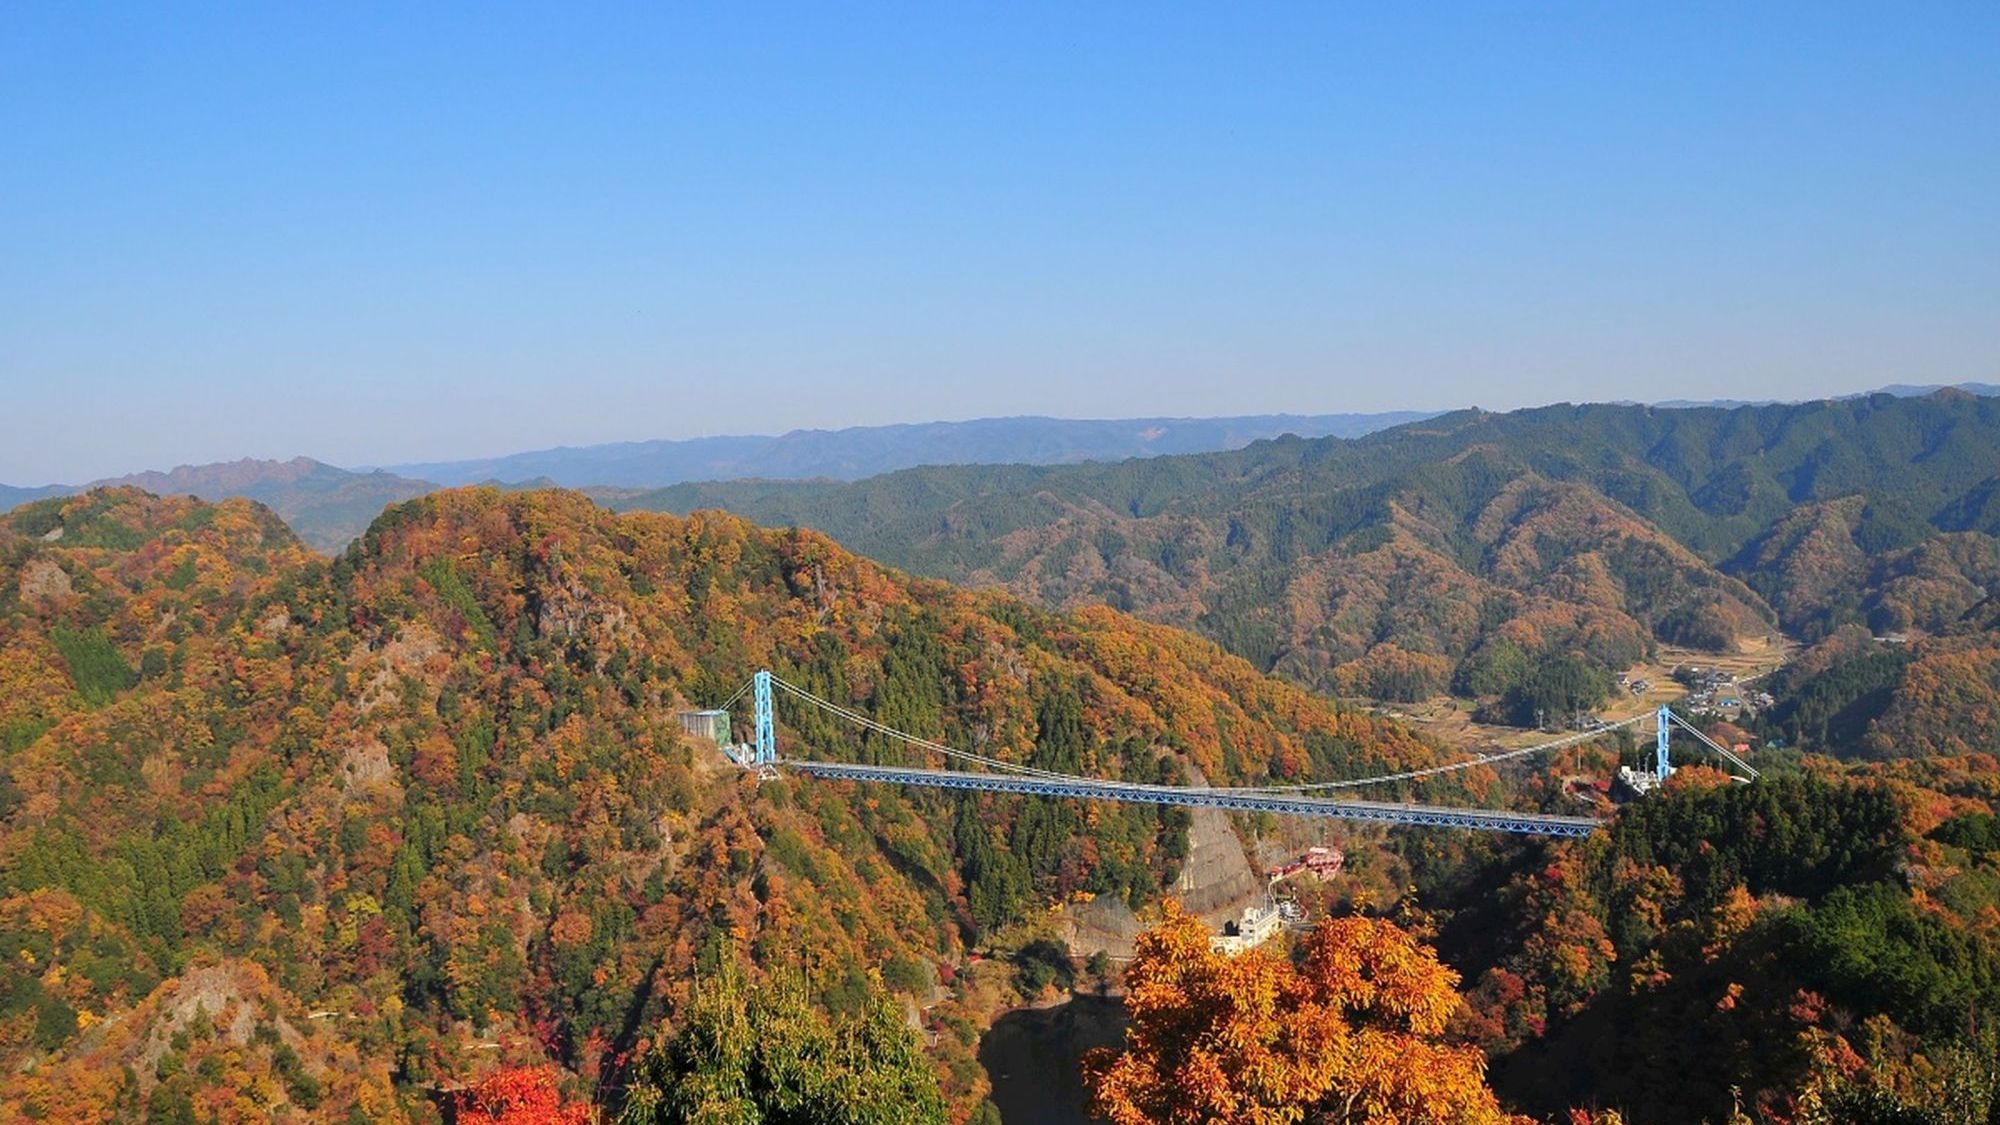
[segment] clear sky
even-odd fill
[[[992,5],[465,5],[93,5],[0,4],[0,482],[39,483],[243,456],[312,455],[344,465],[469,456],[557,444],[1020,413],[1102,416],[1513,406],[1566,399],[1819,397],[1894,382],[2000,381],[2000,4]]]

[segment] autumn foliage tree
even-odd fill
[[[457,1094],[455,1098],[456,1119],[459,1125],[589,1125],[596,1120],[593,1108],[587,1104],[566,1102],[557,1084],[558,1071],[554,1068],[517,1067],[497,1071],[476,1086]]]
[[[1127,977],[1129,1023],[1124,1051],[1095,1050],[1083,1062],[1094,1113],[1119,1125],[1177,1125],[1218,1121],[1268,1125],[1310,1120],[1348,1125],[1501,1125],[1510,1121],[1484,1082],[1482,1057],[1476,1049],[1445,1045],[1439,1038],[1458,1001],[1456,975],[1408,933],[1386,920],[1352,917],[1328,921],[1307,938],[1295,963],[1257,949],[1232,958],[1213,950],[1203,923],[1169,900],[1161,923],[1140,937]]]

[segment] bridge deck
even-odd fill
[[[1278,794],[1264,794],[1092,780],[1049,779],[1038,777],[785,759],[782,768],[821,777],[855,781],[1169,805],[1269,812],[1283,815],[1320,816],[1387,824],[1466,828],[1552,836],[1585,837],[1603,823],[1593,818]]]

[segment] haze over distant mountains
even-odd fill
[[[250,459],[137,473],[80,484],[18,487],[0,484],[0,512],[46,497],[74,494],[96,486],[132,485],[157,494],[189,494],[211,501],[243,496],[271,507],[315,550],[336,553],[359,535],[385,506],[444,487],[481,483],[599,489],[601,500],[620,492],[729,480],[851,481],[927,465],[1060,465],[1181,454],[1222,453],[1288,434],[1304,438],[1356,438],[1439,415],[1435,412],[1399,411],[1378,413],[1284,414],[1210,418],[1063,419],[1031,416],[796,431],[770,436],[743,435],[561,447],[482,459],[414,463],[351,470],[303,456],[284,461]],[[1930,393],[1940,387],[1897,385],[1873,393],[1907,397]],[[1956,389],[1983,396],[2000,395],[2000,385],[1961,382]],[[1659,407],[1734,406],[1750,404],[1673,402]]]
[[[997,586],[1056,609],[1101,605],[1203,632],[1262,669],[1334,694],[1418,700],[1452,687],[1469,697],[1534,698],[1542,686],[1526,678],[1578,658],[1606,683],[1659,643],[1723,652],[1778,631],[1810,641],[1850,625],[1886,632],[1942,630],[2000,589],[2000,399],[1948,388],[1918,398],[1879,394],[1798,404],[1689,409],[1623,404],[1560,404],[1505,413],[1463,410],[1352,440],[1282,439],[1224,452],[1076,466],[922,467],[855,482],[716,481],[600,498],[615,508],[683,513],[720,507],[764,526],[806,526],[897,569],[964,585]]]
[[[1227,451],[1288,433],[1304,437],[1359,436],[1432,415],[1405,411],[1372,414],[1272,415],[1202,419],[1168,418],[1089,420],[1021,417],[799,431],[773,436],[736,436],[620,443],[533,451],[482,460],[424,463],[369,470],[348,470],[305,457],[284,461],[250,459],[105,479],[87,485],[0,486],[0,512],[36,500],[102,485],[132,485],[157,494],[189,494],[212,501],[235,497],[254,499],[274,509],[312,548],[329,553],[343,549],[385,506],[444,487],[485,482],[615,488],[654,488],[685,482],[742,478],[851,480],[926,464],[1063,464],[1175,453]]]
[[[353,472],[301,456],[287,461],[246,459],[200,466],[181,466],[169,472],[144,472],[82,486],[57,485],[23,489],[0,485],[0,512],[46,497],[76,493],[100,485],[130,485],[158,495],[192,495],[211,502],[240,497],[263,503],[286,521],[307,544],[324,553],[337,552],[360,533],[387,505],[435,491],[436,485],[383,472]]]
[[[2000,397],[2000,384],[1976,382],[1962,382],[1954,384],[1892,384],[1873,390],[1849,395],[1835,396],[1835,400],[1863,398],[1879,394],[1902,398],[1921,397],[1941,390],[1952,389],[1981,397]],[[1653,402],[1654,406],[1679,409],[1712,407],[1721,408],[1773,405],[1785,401],[1773,399],[1745,400],[1728,399],[1700,400],[1676,399]]]
[[[1175,453],[1225,451],[1289,433],[1304,437],[1354,437],[1431,416],[1433,412],[1404,412],[1101,420],[1078,420],[1028,416],[788,432],[778,436],[729,436],[617,443],[532,451],[487,459],[385,466],[387,471],[449,486],[490,481],[513,482],[540,480],[561,486],[655,487],[665,483],[745,478],[853,480],[918,465],[1010,463],[1047,464],[1115,460]]]

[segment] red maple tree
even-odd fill
[[[587,1104],[566,1102],[558,1088],[556,1068],[515,1067],[497,1071],[475,1086],[459,1092],[455,1097],[456,1120],[463,1125],[591,1125],[595,1120],[594,1108]]]

